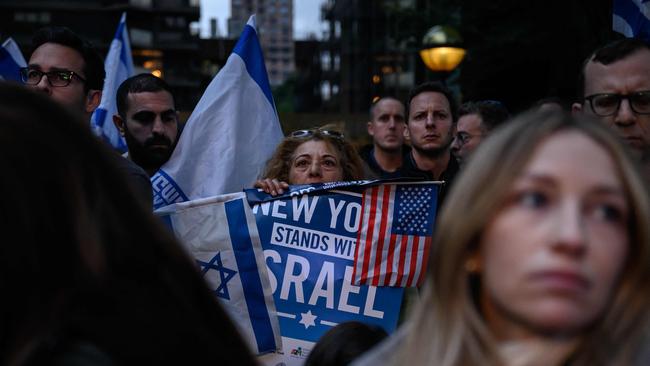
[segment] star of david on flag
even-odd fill
[[[358,285],[410,287],[419,286],[424,279],[432,237],[436,210],[438,185],[433,183],[414,184],[386,184],[372,187],[365,190],[362,197],[361,225],[357,238],[354,263],[353,284]]]
[[[212,270],[218,272],[219,278],[219,283],[214,291],[217,296],[226,300],[230,300],[230,296],[228,290],[227,284],[230,279],[236,275],[237,271],[224,267],[222,263],[221,256],[221,252],[217,252],[214,256],[209,262],[205,262],[197,259],[196,262],[201,267],[201,271],[204,276],[205,277],[209,276],[209,272]]]
[[[239,331],[254,352],[260,354],[282,348],[278,319],[255,219],[245,198],[245,194],[241,192],[169,205],[155,212],[171,228],[198,265],[207,285],[215,294],[219,301],[236,325]]]

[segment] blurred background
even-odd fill
[[[331,123],[337,124],[358,144],[366,141],[365,131],[369,108],[373,100],[384,95],[392,95],[404,100],[412,86],[428,80],[443,80],[453,89],[459,101],[483,99],[502,100],[513,113],[525,109],[533,102],[545,97],[559,97],[569,104],[575,98],[577,78],[583,59],[598,45],[618,37],[612,30],[611,0],[530,0],[185,0],[0,0],[0,43],[10,36],[17,42],[26,58],[31,54],[30,39],[34,30],[47,25],[64,25],[91,41],[105,57],[122,12],[126,11],[134,62],[138,72],[151,72],[164,78],[173,87],[183,121],[187,118],[208,84],[225,63],[248,17],[255,12],[269,78],[284,132]],[[464,58],[457,66],[445,71],[429,69],[423,61],[419,51],[438,46],[452,46],[464,50]]]

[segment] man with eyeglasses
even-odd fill
[[[32,38],[32,47],[33,51],[29,59],[27,67],[21,70],[22,82],[28,87],[46,94],[54,100],[67,107],[75,113],[79,113],[90,129],[90,117],[100,103],[105,74],[104,63],[100,55],[89,42],[83,39],[66,27],[45,27],[37,31]],[[153,201],[153,195],[150,181],[148,175],[139,166],[127,159],[123,158],[116,153],[116,163],[123,172],[136,193],[148,207],[152,207]]]
[[[650,44],[638,39],[631,38],[616,41],[596,50],[585,62],[580,75],[579,91],[580,103],[574,103],[572,109],[574,113],[580,112],[597,116],[601,120],[611,126],[631,149],[644,165],[650,168]]]
[[[105,77],[104,64],[101,57],[88,42],[82,39],[65,27],[48,27],[41,29],[35,33],[32,39],[33,51],[26,68],[21,70],[23,82],[28,86],[46,94],[58,102],[68,107],[75,112],[81,113],[85,121],[90,121],[90,116],[100,103],[104,77]]]
[[[491,100],[482,100],[484,101],[468,102],[461,105],[458,113],[459,117],[456,126],[456,133],[451,146],[451,152],[458,162],[461,168],[465,165],[469,157],[487,136],[492,129],[501,124],[509,118],[509,113],[505,106],[500,102]]]

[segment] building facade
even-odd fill
[[[66,26],[92,43],[104,57],[107,53],[122,13],[127,12],[127,26],[129,30],[134,64],[137,72],[152,72],[163,77],[171,86],[175,94],[177,107],[181,110],[192,110],[202,93],[201,84],[201,63],[199,59],[199,37],[190,31],[190,24],[199,20],[200,11],[199,0],[34,0],[30,1],[12,0],[0,0],[0,40],[10,37],[16,40],[27,60],[31,52],[31,36],[38,29],[45,26]]]
[[[295,71],[293,32],[293,0],[231,0],[231,16],[228,21],[228,37],[233,38],[238,38],[244,26],[251,15],[256,13],[256,24],[260,41],[265,57],[265,63],[271,85],[278,86],[285,82]]]

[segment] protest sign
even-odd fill
[[[404,288],[357,286],[352,284],[355,250],[358,233],[361,227],[362,193],[366,186],[378,183],[371,181],[359,182],[293,186],[287,194],[273,198],[257,190],[246,190],[249,202],[253,207],[269,272],[271,287],[279,317],[283,348],[281,352],[263,356],[260,360],[267,365],[302,365],[314,344],[323,334],[337,324],[347,321],[358,321],[380,326],[391,333],[396,327]]]

